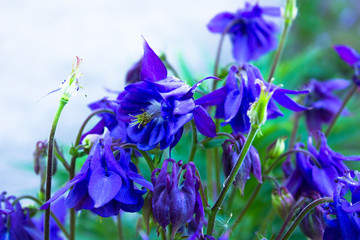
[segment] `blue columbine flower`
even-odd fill
[[[207,26],[210,31],[214,33],[229,33],[233,47],[233,57],[240,63],[248,62],[252,60],[256,60],[266,53],[276,48],[277,44],[276,33],[279,31],[274,23],[264,19],[265,15],[279,17],[281,12],[279,7],[261,7],[256,3],[253,7],[250,3],[246,3],[244,9],[239,9],[236,13],[224,12],[217,15],[213,18]]]
[[[267,111],[267,119],[273,119],[283,115],[275,103],[275,101],[284,107],[294,111],[301,111],[309,109],[298,104],[286,95],[289,94],[306,94],[310,92],[308,90],[300,91],[296,91],[279,88],[272,84],[265,82],[258,68],[250,64],[244,64],[242,68],[239,71],[236,66],[231,67],[227,77],[225,86],[216,90],[215,91],[196,100],[196,103],[204,106],[209,105],[217,105],[217,108],[215,117],[225,119],[225,124],[230,124],[235,133],[241,132],[246,134],[250,128],[250,120],[247,113],[250,107],[251,103],[255,102],[259,97],[261,89],[257,81],[261,81],[273,94],[268,104]]]
[[[326,226],[323,237],[324,240],[360,240],[360,187],[359,182],[360,176],[359,172],[355,171],[356,172],[348,172],[347,175],[338,179],[339,181],[334,192],[334,202],[326,205],[325,208],[326,210],[324,218],[326,223]],[[351,196],[351,202],[347,201],[343,196],[347,191],[347,189],[350,190]],[[356,175],[357,181],[355,179],[354,179]]]
[[[183,131],[183,126],[193,118],[200,133],[213,138],[216,135],[214,122],[203,107],[195,104],[193,97],[195,89],[202,81],[199,81],[195,86],[191,87],[181,80],[174,77],[167,77],[167,71],[165,66],[160,59],[149,46],[145,40],[144,45],[144,56],[142,60],[141,77],[141,81],[126,86],[124,92],[119,96],[120,106],[117,112],[117,118],[124,122],[130,124],[127,128],[128,137],[130,141],[136,143],[138,148],[142,150],[150,150],[156,147],[160,144],[160,149],[162,150],[168,147],[173,147],[179,141]]]
[[[335,50],[339,55],[342,59],[344,61],[348,64],[354,69],[353,80],[359,87],[360,85],[360,54],[354,49],[346,45],[335,45],[334,48]]]
[[[342,161],[349,161],[360,160],[360,156],[344,156],[341,154],[333,151],[327,144],[326,138],[324,134],[320,133],[321,144],[318,152],[314,146],[313,146],[311,137],[309,137],[308,146],[308,150],[316,159],[317,163],[315,164],[314,160],[310,156],[303,153],[296,153],[296,168],[288,179],[285,185],[294,196],[298,196],[301,194],[305,195],[313,191],[320,193],[321,196],[332,196],[336,185],[335,180],[339,177],[344,176],[345,172],[349,170],[347,166]],[[299,149],[303,147],[303,144],[296,144],[295,149]]]
[[[330,122],[336,114],[342,105],[342,101],[338,97],[332,93],[332,91],[344,89],[349,86],[350,82],[346,80],[340,79],[335,79],[329,80],[325,82],[320,82],[314,79],[313,78],[307,86],[307,87],[311,92],[305,99],[305,105],[311,108],[305,111],[307,128],[312,135],[317,136],[317,132],[322,130],[322,125],[330,123]],[[343,110],[343,114],[347,114],[347,110]]]
[[[138,189],[134,184],[134,182],[153,191],[153,185],[138,174],[136,166],[130,162],[130,155],[121,148],[116,148],[120,153],[115,156],[111,149],[112,139],[107,131],[104,138],[100,138],[97,143],[92,148],[89,155],[80,172],[69,182],[62,188],[55,193],[40,209],[44,209],[48,208],[50,203],[54,201],[66,192],[69,188],[73,187],[66,199],[66,206],[75,210],[88,209],[101,216],[106,217],[117,215],[120,210],[128,212],[136,212],[141,209],[144,201],[142,195],[146,193],[145,189]]]
[[[260,158],[258,153],[256,149],[252,146],[251,146],[240,167],[239,171],[234,180],[233,184],[240,189],[241,193],[245,192],[244,191],[245,185],[247,181],[250,177],[251,172],[259,182],[262,183],[261,166]],[[222,161],[223,169],[225,177],[228,177],[237,161],[240,153],[234,150],[234,144],[238,144],[238,149],[242,149],[246,141],[246,137],[241,134],[237,134],[234,138],[238,141],[235,143],[230,140],[225,140],[222,146],[223,150]]]
[[[4,191],[0,196],[0,239],[31,240],[41,240],[42,236],[41,232],[37,229],[35,225],[32,221],[30,217],[30,213],[28,209],[22,207],[18,201],[13,208],[12,204],[15,197],[11,196],[7,198]],[[10,221],[10,224],[7,222]]]
[[[167,225],[172,224],[172,240],[180,227],[193,220],[196,224],[196,232],[194,236],[197,236],[203,224],[204,218],[204,212],[201,199],[199,192],[199,180],[196,176],[196,171],[194,163],[189,163],[182,166],[182,162],[180,160],[177,164],[174,159],[168,159],[164,161],[162,169],[155,169],[152,174],[152,181],[154,186],[154,190],[152,198],[152,203],[153,215],[155,219],[165,231]],[[169,163],[172,163],[172,170],[169,174],[167,170]],[[183,175],[184,180],[180,179]],[[157,177],[155,176],[159,173]]]

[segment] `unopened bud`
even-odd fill
[[[89,152],[94,144],[95,144],[102,135],[98,134],[88,134],[82,141],[83,148],[86,153],[90,153]]]
[[[285,10],[283,14],[286,23],[290,23],[296,18],[298,11],[298,9],[296,5],[296,0],[287,0],[286,3]]]
[[[284,153],[285,149],[285,141],[287,138],[287,136],[283,136],[279,138],[278,138],[272,143],[268,146],[267,150],[267,154],[270,159],[275,159],[279,157],[280,155]]]
[[[44,141],[38,141],[36,144],[36,148],[33,155],[34,155],[34,170],[36,174],[39,174],[41,170],[45,167],[45,160],[43,160],[47,155],[47,149],[48,145],[46,140]]]
[[[286,219],[291,209],[295,202],[294,198],[290,192],[289,193],[286,187],[281,187],[277,189],[274,189],[271,196],[273,206],[279,214],[280,216],[283,220]]]
[[[269,92],[264,83],[264,82],[257,79],[256,83],[260,85],[261,91],[259,96],[257,100],[253,103],[251,105],[247,113],[248,117],[249,115],[250,122],[253,127],[260,127],[266,122],[267,118],[267,107],[273,93],[274,92]]]

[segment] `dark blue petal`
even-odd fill
[[[141,80],[158,81],[166,78],[167,76],[167,70],[165,66],[161,60],[150,47],[144,38],[144,44],[143,42],[144,50],[144,55],[142,63],[141,74]]]
[[[121,177],[117,173],[110,171],[106,171],[102,168],[99,168],[93,172],[90,177],[88,189],[89,190],[89,194],[95,202],[94,208],[98,208],[104,205],[113,199],[118,193],[121,187],[122,183]]]
[[[211,137],[215,137],[216,135],[216,126],[214,122],[210,116],[205,109],[201,106],[197,106],[194,110],[193,115],[194,115],[194,119],[196,126],[200,133],[206,136]]]

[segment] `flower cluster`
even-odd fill
[[[66,206],[75,210],[88,209],[101,216],[106,217],[118,215],[120,210],[131,212],[139,211],[142,207],[143,203],[143,199],[142,195],[146,193],[146,189],[137,189],[134,182],[151,190],[153,190],[152,184],[144,179],[141,175],[138,174],[136,166],[130,162],[130,157],[123,149],[118,148],[119,152],[115,157],[111,149],[112,139],[107,131],[103,139],[101,137],[91,150],[88,157],[79,173],[68,183],[54,194],[40,209],[44,209],[48,208],[50,204],[62,195],[69,189],[73,187],[66,199]]]
[[[327,139],[338,117],[349,113],[345,106],[360,84],[360,56],[354,49],[340,44],[334,47],[339,56],[354,69],[353,82],[338,78],[327,81],[309,80],[304,90],[290,90],[273,84],[273,76],[283,49],[286,35],[297,13],[296,0],[287,0],[284,13],[280,7],[265,7],[248,3],[235,13],[225,12],[216,15],[208,25],[209,31],[222,34],[214,70],[216,77],[207,77],[190,86],[184,81],[165,57],[159,57],[144,39],[144,55],[128,72],[125,79],[126,85],[122,91],[108,91],[116,94],[114,98],[105,97],[88,105],[93,112],[85,119],[69,152],[72,161],[66,161],[69,154],[63,153],[54,140],[56,127],[62,110],[73,94],[79,90],[80,58],[76,58],[70,75],[58,89],[63,91],[59,107],[54,119],[49,140],[37,143],[34,155],[34,171],[41,176],[41,186],[38,196],[7,197],[4,192],[0,196],[0,240],[5,239],[50,239],[61,240],[63,235],[70,239],[74,239],[76,220],[75,211],[87,210],[102,217],[117,216],[119,236],[123,240],[122,217],[128,213],[142,212],[142,217],[137,219],[136,232],[144,239],[152,238],[156,231],[164,239],[179,239],[202,240],[229,239],[256,199],[258,193],[270,195],[269,186],[266,191],[259,191],[269,180],[276,186],[271,195],[272,205],[284,222],[275,239],[288,239],[295,227],[299,226],[305,236],[310,239],[341,240],[360,239],[360,172],[352,171],[345,161],[359,161],[360,156],[345,156],[329,147]],[[278,29],[269,17],[282,17],[285,25],[267,82],[258,67],[249,63],[276,48]],[[226,34],[230,36],[233,46],[233,55],[237,63],[227,64],[217,76],[222,41]],[[69,181],[51,196],[51,180],[57,169],[68,172]],[[26,198],[35,201],[46,214],[40,215],[34,207],[23,208],[19,201]],[[344,89],[352,84],[352,89],[343,100],[333,92]],[[223,85],[218,87],[214,81],[212,87],[206,86],[208,79],[223,80],[216,76],[224,78]],[[282,118],[272,121],[268,121],[285,115],[282,107],[295,113],[293,118]],[[85,129],[93,116],[101,117],[95,125]],[[286,155],[283,173],[275,170]],[[65,223],[67,209],[71,209],[70,214],[69,232]],[[250,189],[253,184],[249,180],[252,173],[255,179],[256,188]],[[77,172],[77,160],[82,160],[82,168]],[[307,145],[300,141],[304,135],[308,137]],[[299,133],[306,125],[308,130],[307,134]],[[187,162],[177,161],[185,156],[189,156]],[[324,125],[329,125],[326,134],[322,133]],[[203,168],[207,169],[205,177],[201,178]],[[259,239],[267,239],[262,233],[258,233]],[[57,161],[62,162],[62,168],[57,167]],[[248,239],[247,235],[234,237]],[[302,122],[301,116],[305,116],[306,121]],[[271,239],[275,238],[275,233],[271,233]],[[176,76],[169,76],[169,70]],[[200,145],[206,149],[200,152]],[[284,143],[289,136],[289,144]],[[291,226],[286,225],[293,219]],[[246,195],[252,190],[251,196]]]

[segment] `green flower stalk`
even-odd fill
[[[47,166],[46,177],[45,202],[49,200],[51,196],[51,190],[52,170],[53,166],[52,165],[53,154],[54,140],[56,129],[61,113],[63,109],[69,100],[71,96],[76,94],[80,88],[78,82],[78,77],[81,75],[80,66],[82,59],[77,56],[73,63],[72,70],[70,74],[67,79],[63,81],[59,88],[50,93],[62,90],[62,94],[58,108],[53,121],[48,142]],[[44,240],[49,240],[50,232],[50,207],[45,211],[44,228]]]

